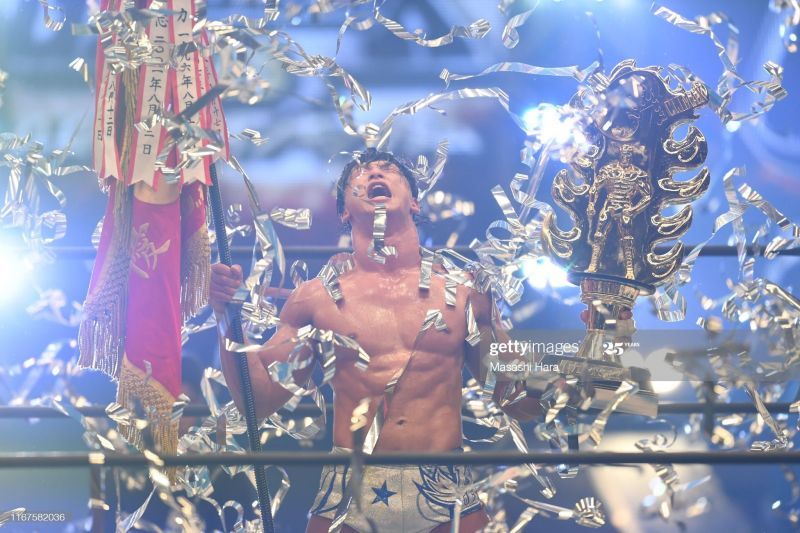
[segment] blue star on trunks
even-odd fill
[[[382,486],[379,488],[374,487],[371,489],[375,492],[376,496],[372,503],[373,504],[380,502],[382,502],[388,506],[389,504],[388,499],[398,493],[388,490],[386,481],[384,481]]]

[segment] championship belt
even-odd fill
[[[591,408],[603,408],[613,399],[620,384],[626,380],[638,384],[638,391],[628,397],[616,408],[620,411],[653,416],[657,415],[657,402],[647,369],[623,366],[620,361],[623,351],[615,340],[619,312],[625,308],[632,308],[638,296],[652,294],[658,285],[664,283],[678,270],[684,255],[684,244],[676,241],[665,253],[658,253],[656,247],[681,237],[691,225],[692,211],[688,204],[672,215],[661,214],[665,207],[692,202],[705,192],[711,181],[706,167],[689,180],[673,180],[674,174],[700,166],[707,156],[707,143],[701,132],[690,124],[683,139],[673,138],[676,128],[697,119],[693,111],[709,102],[705,85],[697,83],[690,90],[670,88],[668,79],[662,76],[658,67],[637,68],[633,59],[617,64],[609,76],[593,75],[591,87],[573,97],[569,105],[586,112],[590,118],[585,133],[590,148],[570,159],[571,170],[563,169],[554,178],[552,192],[553,200],[571,216],[573,226],[567,230],[560,229],[552,212],[544,219],[542,232],[545,249],[552,259],[568,271],[569,280],[580,287],[582,301],[588,305],[587,333],[576,355],[546,357],[543,364],[556,365],[561,375],[574,376],[594,389]]]

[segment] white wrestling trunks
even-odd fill
[[[482,506],[476,490],[469,487],[475,482],[472,470],[467,466],[411,465],[390,466],[368,465],[364,470],[361,488],[361,513],[353,502],[350,506],[344,524],[361,533],[371,532],[369,521],[377,525],[380,533],[420,533],[427,532],[440,525],[452,521],[457,499],[461,495],[461,516],[481,510]],[[326,465],[322,471],[319,490],[309,515],[333,519],[349,480],[349,465]],[[332,453],[349,453],[346,448],[334,447]]]

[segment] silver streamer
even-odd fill
[[[784,430],[778,425],[767,409],[761,397],[753,385],[745,385],[745,389],[752,399],[761,417],[766,425],[774,432],[775,439],[769,442],[760,441],[752,443],[751,451],[769,451],[786,449],[789,444],[789,441],[785,434]]]
[[[504,46],[510,49],[516,47],[519,42],[518,28],[522,26],[533,13],[539,5],[539,0],[536,0],[532,7],[511,17],[507,20],[502,32],[501,38]],[[505,14],[508,7],[507,2],[501,1],[497,8]]]
[[[404,40],[411,41],[423,47],[438,47],[452,43],[456,37],[460,37],[468,39],[481,39],[490,31],[491,26],[487,20],[483,19],[479,19],[475,21],[467,27],[459,26],[453,26],[447,34],[434,39],[427,39],[424,33],[419,30],[417,32],[411,33],[404,29],[399,23],[384,16],[380,12],[376,6],[374,16],[376,21],[381,24],[394,35]]]
[[[734,177],[740,176],[745,170],[740,167],[735,167],[728,171],[723,178],[723,184],[729,209],[715,219],[714,227],[710,236],[704,241],[695,246],[685,257],[679,269],[671,280],[663,286],[658,288],[651,299],[655,307],[657,316],[662,320],[671,322],[683,320],[685,316],[686,302],[678,291],[678,286],[689,281],[691,271],[703,248],[715,237],[719,230],[729,224],[733,224],[736,239],[740,265],[744,263],[744,234],[742,217],[748,206],[740,201],[737,197],[733,182]]]
[[[0,512],[0,527],[1,527],[15,519],[15,515],[26,512],[26,508],[22,507],[11,509],[7,511]]]
[[[629,395],[634,394],[638,391],[638,387],[637,383],[625,381],[618,388],[614,394],[614,399],[606,405],[600,413],[596,417],[588,434],[581,435],[578,442],[583,442],[590,440],[596,445],[600,444],[606,425],[611,414]]]
[[[372,242],[368,251],[368,257],[373,260],[381,264],[385,263],[387,257],[398,255],[394,246],[386,246],[384,242],[386,230],[386,224],[387,220],[385,204],[376,204],[374,208],[373,231],[373,237]]]
[[[297,209],[285,208],[273,208],[270,213],[270,219],[274,222],[293,229],[300,230],[306,230],[310,228],[311,224],[311,214],[310,209],[306,208]]]
[[[43,21],[46,28],[55,32],[59,31],[63,28],[66,18],[63,9],[59,6],[49,4],[48,0],[39,0],[39,2],[43,8]]]
[[[476,74],[456,74],[452,73],[447,69],[443,69],[439,75],[447,87],[453,81],[458,81],[481,77],[492,73],[503,72],[507,72],[520,73],[530,75],[539,75],[561,77],[570,77],[582,83],[587,77],[599,67],[599,63],[595,62],[583,69],[576,66],[558,67],[543,67],[517,62],[501,62],[488,67]],[[521,126],[523,130],[525,126]]]
[[[342,254],[333,257],[326,263],[320,271],[317,276],[321,281],[327,292],[334,302],[340,301],[343,297],[338,279],[340,276],[353,268],[354,264],[353,258],[348,254]]]
[[[260,146],[268,142],[270,140],[267,138],[262,136],[260,132],[253,129],[247,128],[238,133],[232,133],[228,135],[232,138],[242,140],[246,140],[256,146]]]
[[[418,161],[414,171],[417,177],[417,184],[419,191],[418,200],[422,201],[435,186],[442,174],[447,161],[449,141],[446,138],[437,144],[436,153],[436,158],[433,165],[429,167],[428,159],[422,155],[418,156]]]
[[[467,336],[464,340],[471,346],[477,346],[481,340],[481,336],[475,316],[471,301],[468,300],[465,311],[466,315],[467,331]]]
[[[659,317],[668,321],[685,318],[685,302],[677,289],[688,282],[699,252],[724,226],[731,224],[740,268],[739,280],[729,282],[730,294],[717,300],[704,297],[701,304],[706,311],[721,305],[721,317],[703,317],[699,322],[710,334],[721,331],[723,317],[774,336],[770,349],[782,358],[771,366],[753,362],[747,352],[730,359],[710,353],[708,361],[720,382],[715,390],[725,400],[730,389],[743,386],[757,406],[757,417],[732,416],[721,419],[710,438],[714,444],[732,447],[749,439],[752,450],[767,451],[786,448],[795,433],[769,414],[765,404],[780,397],[782,386],[755,388],[750,371],[785,372],[800,359],[795,332],[800,321],[800,301],[786,289],[756,274],[756,260],[747,248],[768,238],[773,225],[782,233],[767,242],[764,255],[768,260],[800,244],[800,229],[748,184],[734,187],[732,180],[743,172],[734,168],[723,178],[728,211],[717,217],[711,236],[688,254],[676,277],[653,297]],[[458,38],[482,39],[491,28],[483,18],[467,26],[452,25],[447,34],[429,39],[422,31],[411,32],[381,13],[382,2],[365,0],[316,0],[306,4],[266,1],[261,18],[234,15],[220,22],[197,18],[194,30],[208,29],[210,41],[195,40],[188,45],[221,60],[221,85],[213,90],[250,105],[259,102],[273,90],[254,63],[256,52],[264,52],[290,75],[318,78],[328,90],[345,134],[360,136],[369,147],[386,148],[395,119],[448,101],[479,97],[495,99],[523,129],[522,119],[509,111],[508,95],[500,88],[469,88],[433,94],[397,107],[379,124],[356,125],[354,112],[371,108],[371,93],[333,58],[308,53],[287,33],[276,28],[346,9],[336,42],[336,55],[347,30],[365,31],[379,24],[398,38],[425,47],[445,46]],[[420,290],[429,290],[433,274],[444,278],[446,306],[454,307],[459,284],[492,297],[492,323],[509,324],[496,307],[496,298],[510,305],[520,301],[524,283],[517,274],[522,260],[537,259],[542,216],[549,207],[535,197],[549,158],[564,148],[548,144],[545,133],[530,129],[520,160],[528,168],[511,179],[510,197],[499,186],[491,191],[504,215],[487,228],[485,240],[470,243],[479,261],[471,261],[453,252],[421,249]],[[20,229],[26,245],[40,257],[49,258],[46,248],[66,233],[65,197],[53,180],[88,168],[65,164],[71,146],[48,153],[32,138],[0,133],[0,165],[9,167],[9,185],[0,212],[2,227]],[[303,440],[313,438],[326,425],[326,407],[320,388],[335,375],[337,349],[354,350],[359,370],[366,369],[370,358],[353,339],[309,326],[296,332],[288,361],[273,363],[268,370],[270,377],[293,394],[284,409],[292,412],[306,396],[322,413],[318,418],[288,419],[277,413],[261,423],[266,439],[284,435]],[[109,421],[82,417],[78,409],[89,401],[69,392],[75,366],[57,356],[64,350],[74,350],[74,341],[51,343],[39,357],[0,371],[0,382],[15,403],[53,406],[80,424],[95,465],[103,465],[105,452],[126,451],[129,447]],[[766,81],[746,81],[738,73],[738,29],[721,12],[689,20],[664,7],[653,6],[653,13],[676,27],[711,39],[724,70],[712,95],[712,107],[724,123],[756,119],[786,96],[780,64],[766,62]],[[261,209],[254,187],[234,157],[230,164],[243,175],[253,211],[255,242],[251,272],[236,299],[241,303],[250,341],[279,324],[276,300],[289,291],[282,286],[288,269],[274,223],[305,230],[312,220],[309,209],[274,208],[268,214]],[[117,531],[159,529],[141,519],[154,494],[169,508],[168,529],[206,530],[188,497],[214,506],[225,530],[253,531],[261,521],[245,522],[242,503],[211,501],[211,474],[204,467],[182,469],[179,483],[188,496],[173,494],[160,457],[147,450],[153,491],[132,514],[117,513]],[[98,35],[106,61],[114,73],[158,63],[145,29],[152,17],[172,14],[161,0],[141,10],[126,2],[119,11],[95,12],[86,25],[73,25],[74,35]],[[515,494],[517,478],[534,477],[546,498],[556,491],[546,474],[554,470],[527,465],[489,475],[479,483],[494,531],[508,530],[501,495],[508,492],[529,505],[510,531],[522,531],[534,517],[551,516],[595,528],[605,521],[599,501],[584,497],[571,509],[522,498]],[[496,442],[509,434],[518,450],[529,451],[521,426],[500,410],[525,396],[507,385],[490,371],[482,385],[472,379],[463,390],[464,419],[494,432],[482,442]],[[211,414],[181,438],[180,453],[244,452],[235,439],[246,426],[232,403],[221,405],[215,394],[225,381],[220,371],[207,370],[201,388]],[[222,139],[163,109],[135,127],[143,133],[161,123],[171,134],[158,158],[161,170],[171,176],[220,151]],[[544,423],[536,426],[536,436],[564,450],[569,434],[598,444],[614,408],[633,390],[626,383],[590,426],[558,420],[572,391],[591,401],[587,392],[552,387],[542,397],[547,409]],[[434,190],[446,164],[448,145],[445,139],[438,144],[433,164],[420,155],[414,168],[425,205],[437,220],[467,216],[469,209],[443,191]],[[439,77],[447,84],[499,72],[568,77],[591,86],[602,67],[602,52],[598,46],[598,61],[581,70],[578,66],[549,68],[509,62],[495,64],[476,74],[454,74],[445,68]],[[73,328],[82,310],[56,289],[47,289],[26,310],[31,315]],[[703,479],[681,485],[672,465],[653,465],[666,490],[658,500],[656,514],[668,520],[678,506],[674,496],[704,483]],[[522,28],[539,3],[509,17],[516,0],[500,0],[498,7],[507,18],[501,39],[506,48],[516,47]],[[333,301],[343,300],[338,277],[353,268],[352,256],[342,254],[325,265],[318,275]],[[796,0],[770,0],[771,9],[786,14],[781,35],[788,50],[794,52],[800,9]],[[151,414],[111,404],[106,408],[111,422],[146,428]],[[372,252],[380,261],[392,252],[384,245],[386,213],[376,209]],[[46,29],[59,32],[65,23],[64,10],[47,0],[40,0]],[[466,299],[466,342],[476,347],[488,333],[479,329],[472,302]],[[428,330],[447,331],[443,310],[428,309],[416,341]],[[371,452],[380,434],[383,403],[357,452]],[[768,219],[748,240],[743,215],[751,205]],[[748,111],[736,112],[730,109],[735,92],[745,88],[758,99]],[[699,80],[688,68],[671,65],[663,71],[678,84]],[[294,373],[320,363],[323,379],[296,383]],[[247,129],[229,136],[260,146],[268,141],[257,130]],[[295,261],[287,272],[295,288],[307,278],[307,265]],[[671,443],[662,435],[636,444],[643,451],[662,451]],[[274,515],[290,487],[287,473],[280,469],[280,488],[273,500]],[[386,385],[384,400],[389,406],[409,362]],[[143,490],[147,476],[123,474],[116,480]],[[78,56],[68,66],[89,83],[87,62]],[[184,336],[215,325],[212,317],[186,325]],[[364,466],[355,452],[352,461],[352,482],[357,489]],[[231,210],[231,237],[251,231],[249,225],[236,226],[239,209]],[[353,432],[366,428],[368,403],[354,416]],[[59,209],[42,212],[41,189],[57,201]],[[228,342],[227,349],[248,353],[263,349],[260,344],[238,345]],[[686,508],[686,514],[702,512],[709,505],[701,498]],[[175,165],[167,166],[167,153],[177,146],[183,156]],[[55,385],[38,399],[31,396],[53,375]],[[222,468],[228,475],[247,471],[252,484],[252,468]],[[767,429],[776,435],[773,441],[752,440]],[[169,416],[181,417],[184,399],[178,400]],[[455,230],[447,243],[453,247],[461,230]],[[173,60],[182,52],[175,47],[166,54]],[[17,509],[0,514],[0,526],[5,520]],[[727,31],[727,42],[719,39],[719,30]],[[798,482],[787,476],[795,494]],[[342,522],[352,499],[336,521]],[[235,519],[224,523],[225,510]],[[563,118],[568,110],[554,109]],[[0,89],[6,74],[0,72]]]
[[[770,61],[762,66],[771,78],[767,81],[747,81],[740,77],[737,71],[739,45],[738,40],[739,31],[723,13],[716,12],[704,17],[698,17],[692,21],[665,7],[653,3],[652,10],[653,14],[680,29],[694,34],[707,36],[714,45],[723,68],[723,72],[719,79],[716,90],[709,86],[710,104],[724,124],[733,121],[739,122],[755,119],[771,109],[777,101],[783,99],[787,94],[781,84],[783,69],[780,65]],[[743,88],[745,88],[761,97],[746,112],[734,112],[729,109],[734,93]],[[713,29],[714,25],[725,24],[728,28],[728,43],[724,46]]]
[[[518,496],[515,490],[508,490],[514,497],[527,505],[531,508],[541,512],[546,515],[553,515],[560,520],[573,520],[579,525],[592,528],[598,528],[604,526],[606,522],[604,513],[602,510],[602,504],[592,497],[583,498],[576,503],[573,509],[566,508],[542,502],[539,502]]]
[[[418,286],[420,290],[429,290],[430,288],[432,271],[435,255],[433,251],[421,246],[420,249],[421,260],[420,271],[420,278]]]

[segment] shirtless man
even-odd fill
[[[336,450],[353,448],[350,415],[363,398],[371,399],[367,420],[372,421],[389,380],[408,363],[387,409],[385,422],[374,451],[441,452],[459,449],[462,443],[461,397],[463,364],[478,380],[486,375],[480,361],[480,349],[465,342],[468,332],[465,310],[469,298],[483,341],[492,339],[491,299],[471,288],[458,285],[455,306],[446,306],[444,277],[433,272],[429,290],[419,289],[421,262],[419,238],[413,217],[420,212],[415,179],[408,167],[389,153],[370,150],[345,168],[338,186],[338,209],[342,222],[351,227],[354,268],[338,277],[343,298],[335,303],[319,278],[307,281],[294,290],[281,311],[279,328],[260,351],[248,355],[258,419],[271,415],[292,397],[290,392],[270,379],[265,369],[272,361],[287,361],[298,328],[308,325],[352,337],[372,358],[366,371],[356,368],[354,351],[338,350],[336,372],[331,382],[334,393],[333,442]],[[430,477],[448,478],[460,487],[475,481],[467,468],[446,466],[443,476],[430,476],[423,464],[410,467],[366,467],[362,485],[362,511],[383,531],[420,531],[449,532],[455,498],[446,499]],[[346,485],[347,467],[325,467],[318,496],[310,512],[307,532],[327,532]],[[220,317],[242,281],[242,268],[215,264],[212,269],[211,302]],[[367,255],[373,240],[375,205],[384,203],[386,212],[385,246],[394,246],[397,254],[380,263]],[[460,531],[473,532],[483,528],[489,520],[475,493],[464,495]],[[221,357],[223,372],[239,410],[243,407],[236,355],[226,351],[223,342]],[[532,419],[541,413],[537,399],[525,398],[505,410],[518,419]],[[417,339],[428,310],[441,310],[446,330],[429,329]],[[342,531],[369,531],[366,520],[351,507]],[[509,383],[498,382],[495,398]],[[508,338],[498,327],[498,342]]]

